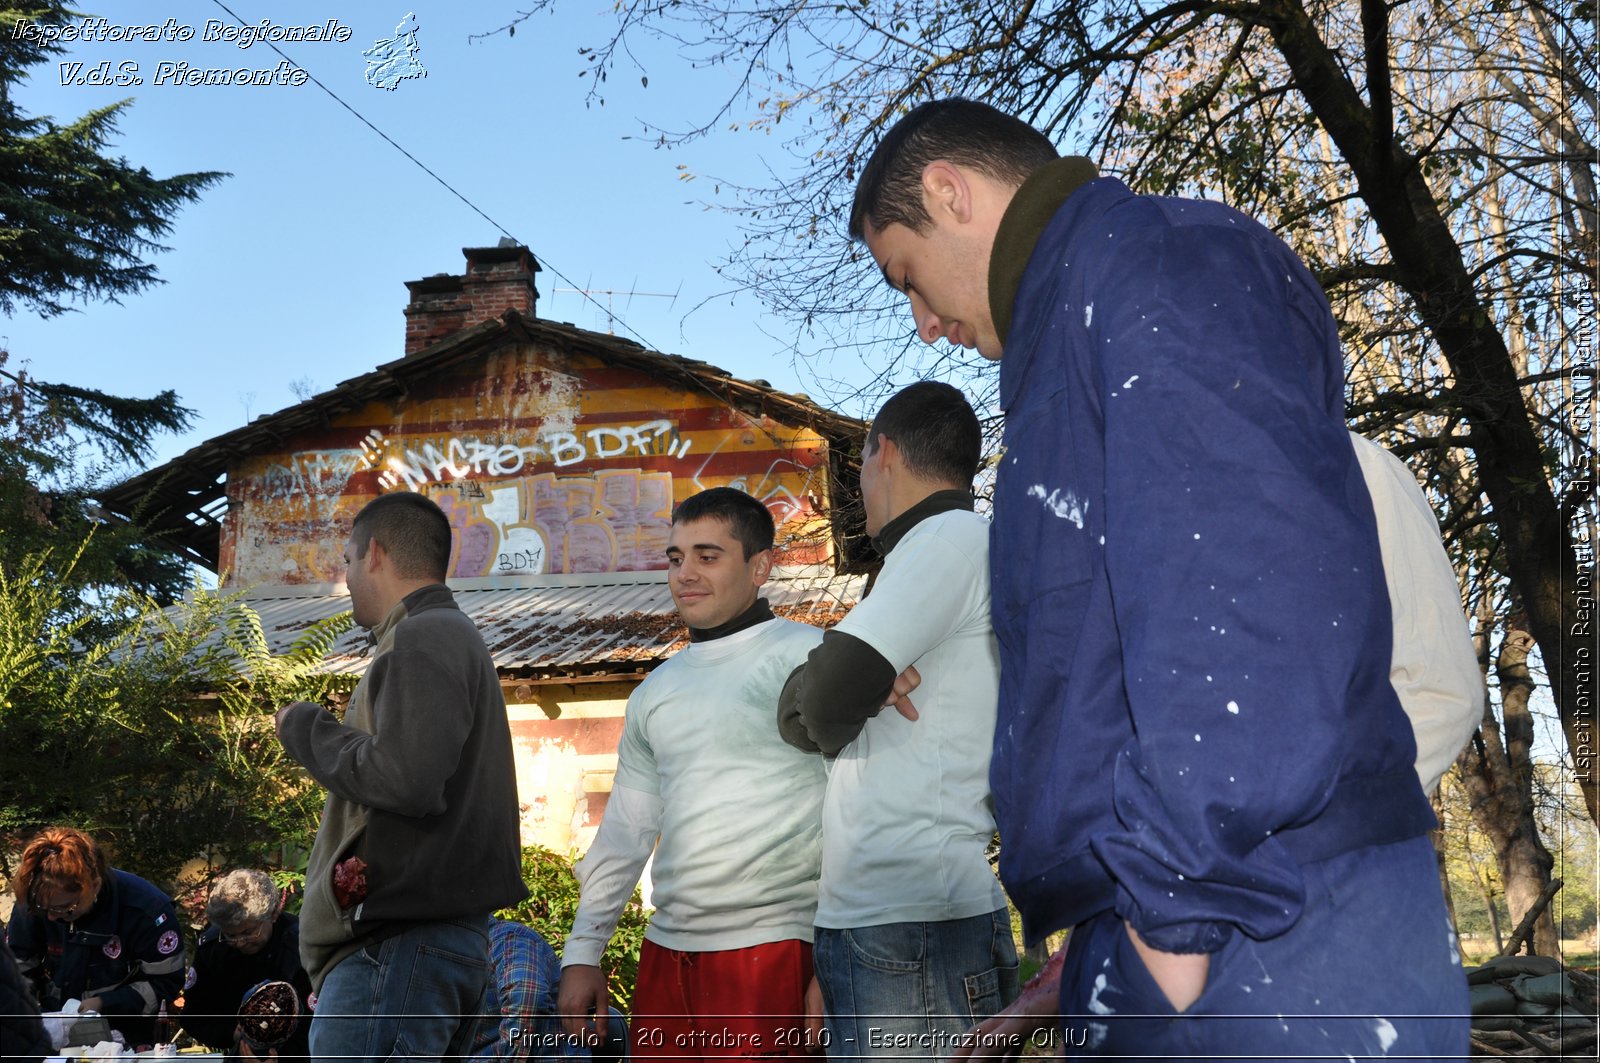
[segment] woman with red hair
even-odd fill
[[[172,899],[144,879],[110,867],[98,844],[86,834],[68,827],[51,827],[28,842],[12,881],[16,902],[6,935],[23,975],[32,982],[44,1011],[59,1010],[68,999],[79,998],[82,1011],[100,1011],[134,1048],[152,1043],[157,1009],[180,994],[185,966],[183,938]]]

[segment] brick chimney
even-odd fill
[[[406,283],[411,298],[404,312],[406,316],[405,355],[409,357],[459,331],[500,316],[509,309],[533,316],[538,295],[534,275],[541,270],[528,248],[503,238],[498,246],[462,249],[468,265],[464,276],[439,274]]]

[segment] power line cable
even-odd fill
[[[520,245],[528,246],[405,148],[379,128],[322,82],[304,66],[288,56],[271,41],[265,39],[260,41],[296,69],[304,71],[309,80],[410,161],[500,232]],[[580,293],[599,310],[614,318],[616,324],[633,336],[648,349],[659,350],[637,331],[620,318],[610,314],[609,308],[603,306],[594,298],[580,289],[544,256],[536,254],[535,258],[570,288]],[[243,27],[255,24],[246,22],[221,0],[211,0],[215,5],[224,11]]]

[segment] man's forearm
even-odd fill
[[[614,784],[599,830],[586,855],[574,866],[580,889],[579,905],[562,954],[562,967],[578,964],[598,966],[604,950],[650,856],[659,835],[662,803],[660,796]]]
[[[892,664],[865,642],[846,633],[829,631],[809,656],[806,664],[792,674],[781,696],[779,712],[780,729],[790,743],[806,749],[794,736],[794,719],[816,749],[829,756],[835,755],[858,736],[866,721],[879,714],[891,693],[897,673]]]
[[[822,750],[811,737],[801,717],[800,702],[806,665],[802,664],[791,672],[780,695],[777,717],[779,734],[787,744],[808,753],[818,753]]]
[[[372,808],[415,818],[444,812],[446,787],[471,729],[475,711],[470,699],[446,670],[418,652],[403,658],[390,652],[372,667],[383,669],[383,680],[371,697],[371,732],[342,723],[320,706],[298,702],[279,711],[278,730],[286,750],[326,788],[339,797]]]

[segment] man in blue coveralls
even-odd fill
[[[1061,158],[1044,135],[984,104],[951,99],[918,106],[885,136],[859,180],[850,227],[911,306],[918,332],[999,359],[1006,424],[991,548],[993,611],[1003,670],[991,779],[1002,842],[1001,873],[1031,940],[1073,926],[1060,997],[1069,1054],[1463,1057],[1468,1047],[1466,991],[1427,833],[1435,822],[1414,770],[1415,744],[1390,682],[1391,621],[1372,505],[1343,423],[1343,368],[1335,325],[1321,290],[1295,254],[1265,227],[1217,203],[1136,195],[1080,158]]]

